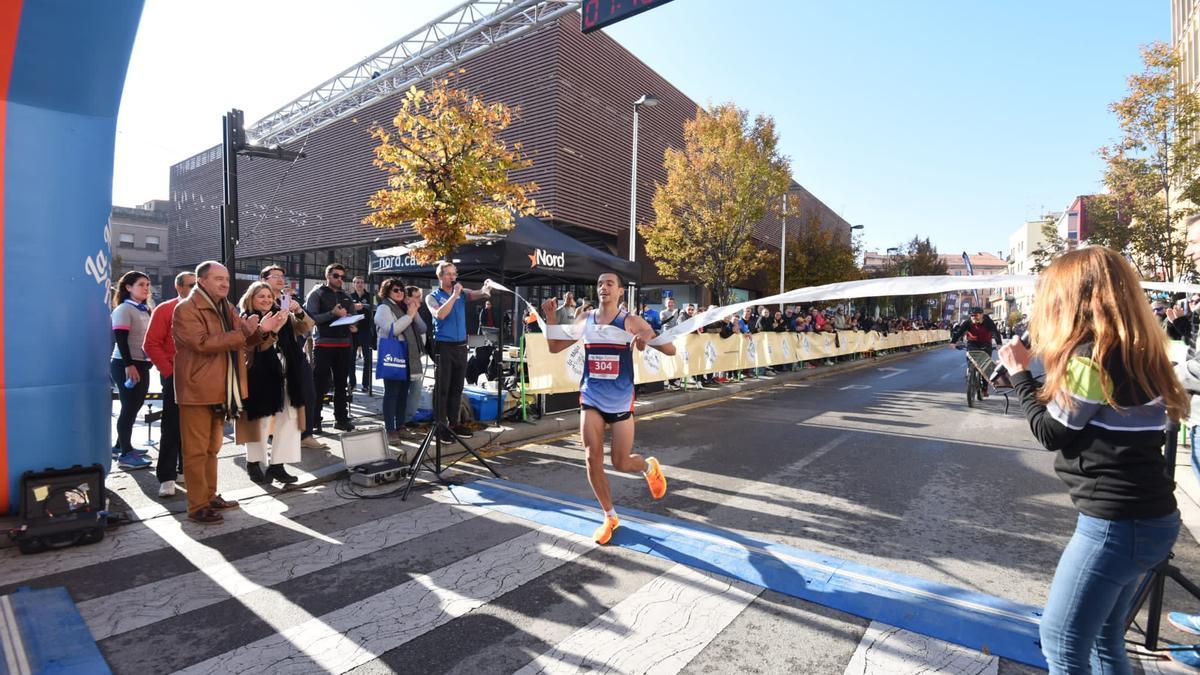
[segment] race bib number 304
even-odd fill
[[[620,355],[613,355],[593,354],[588,356],[588,373],[591,378],[601,380],[614,380],[618,378],[620,374]]]

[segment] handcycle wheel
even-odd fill
[[[972,371],[968,371],[966,390],[967,403],[969,407],[974,408],[976,400],[976,381],[977,375]]]

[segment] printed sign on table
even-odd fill
[[[706,341],[704,349],[705,370],[707,371],[713,369],[717,361],[718,355],[717,351],[712,341]]]

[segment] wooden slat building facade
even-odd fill
[[[653,220],[651,201],[655,184],[666,181],[662,158],[667,147],[683,147],[683,123],[695,115],[697,104],[603,32],[580,35],[578,14],[569,14],[533,33],[497,47],[464,63],[458,83],[489,101],[498,100],[519,109],[519,116],[506,133],[507,142],[521,141],[533,167],[512,174],[513,180],[538,182],[537,200],[551,215],[547,220],[571,235],[616,255],[627,255],[633,103],[642,94],[655,94],[661,103],[639,114],[638,223]],[[241,235],[237,251],[243,273],[264,259],[296,267],[292,274],[318,278],[314,272],[330,260],[349,262],[354,254],[414,238],[408,228],[378,229],[363,224],[368,196],[385,185],[385,174],[372,165],[374,143],[368,132],[373,123],[390,124],[399,100],[393,96],[310,134],[306,142],[289,143],[291,150],[303,146],[307,157],[294,163],[242,158],[238,159]],[[219,145],[171,167],[171,267],[184,270],[203,260],[220,258],[219,209],[223,193]],[[849,233],[849,225],[799,185],[794,185],[791,210],[817,212],[824,226]],[[778,248],[779,222],[768,220],[756,227],[755,235],[767,245]],[[644,283],[663,282],[640,250]]]

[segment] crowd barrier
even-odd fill
[[[676,338],[677,355],[667,356],[650,347],[634,355],[635,383],[642,383],[722,372],[830,358],[859,353],[920,345],[949,340],[949,330],[926,330],[890,333],[886,336],[876,332],[844,331],[837,333],[760,333],[722,338],[716,334],[690,334]],[[584,368],[583,347],[580,342],[557,354],[550,354],[545,335],[534,333],[525,336],[525,357],[528,379],[525,389],[527,393],[548,394],[578,391]]]

